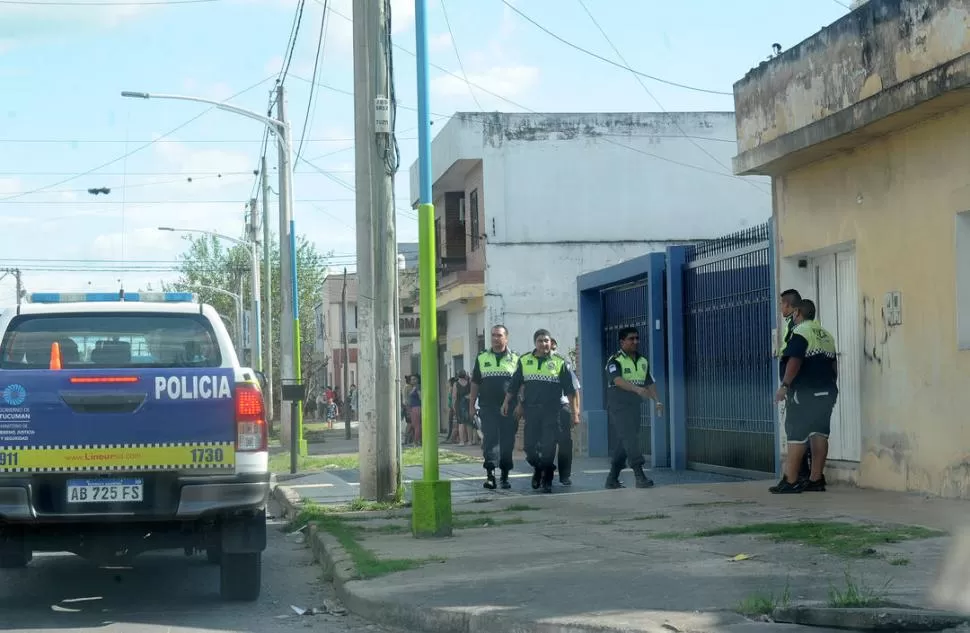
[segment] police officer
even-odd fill
[[[638,353],[639,333],[635,327],[623,327],[618,334],[620,350],[609,358],[606,365],[608,381],[608,408],[609,420],[618,437],[610,472],[606,481],[606,489],[623,488],[618,476],[628,462],[634,472],[637,488],[649,488],[655,484],[647,477],[643,470],[645,460],[640,446],[639,435],[641,423],[641,403],[643,399],[653,399],[658,417],[663,414],[663,405],[659,400],[647,358]]]
[[[779,355],[779,380],[783,382],[786,371],[786,367],[790,357],[787,353],[787,347],[792,337],[796,325],[794,317],[795,308],[799,305],[802,300],[800,293],[794,289],[789,289],[780,294],[780,310],[786,324],[785,334]],[[808,479],[811,472],[811,461],[812,455],[811,444],[808,444],[799,471],[800,480]],[[787,415],[787,403],[783,412]]]
[[[571,478],[571,467],[573,455],[573,448],[572,429],[579,421],[578,417],[574,420],[571,414],[570,402],[564,391],[560,400],[561,406],[559,419],[558,450],[557,462],[560,484],[567,487],[572,485]],[[567,367],[578,399],[581,386],[573,368],[567,361]],[[552,342],[552,352],[558,352],[557,340],[553,337]],[[577,410],[581,407],[577,401]]]
[[[498,486],[504,489],[511,488],[508,476],[513,467],[513,453],[517,429],[516,418],[503,411],[505,396],[517,366],[518,356],[508,349],[508,331],[504,325],[494,325],[491,330],[491,348],[478,355],[473,368],[469,398],[469,418],[474,419],[476,398],[478,402],[483,436],[483,466],[486,471],[485,489],[494,490]],[[497,485],[494,472],[497,465],[500,470],[500,478]]]
[[[541,487],[544,492],[551,492],[554,473],[562,395],[566,395],[570,403],[572,421],[577,424],[579,419],[578,398],[566,360],[552,351],[552,341],[550,333],[543,328],[534,333],[535,350],[519,358],[502,407],[502,415],[509,415],[511,401],[518,396],[520,387],[524,386],[523,403],[525,422],[525,448],[527,452],[527,459],[534,469],[532,484],[534,489]]]

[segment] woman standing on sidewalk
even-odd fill
[[[420,446],[422,442],[421,430],[421,405],[420,376],[416,374],[410,377],[410,381],[412,388],[409,394],[408,404],[409,404],[410,423],[415,445]]]

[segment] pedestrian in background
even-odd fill
[[[571,468],[574,449],[572,431],[579,423],[579,416],[574,417],[571,412],[570,401],[565,392],[563,392],[560,400],[561,404],[558,431],[558,449],[557,462],[560,484],[567,487],[572,485],[571,478]],[[580,411],[579,395],[581,388],[578,378],[571,364],[567,359],[567,366],[576,394],[576,409]],[[558,353],[558,348],[557,340],[552,338],[552,351]]]
[[[410,420],[410,425],[414,444],[419,447],[422,443],[421,414],[421,406],[420,375],[412,375],[410,378],[411,389],[409,393],[408,400]]]

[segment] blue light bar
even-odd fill
[[[53,293],[31,293],[28,297],[28,302],[40,304],[77,303],[131,302],[154,303],[198,303],[198,295],[190,292],[132,292],[118,293],[104,292],[86,293],[82,292],[70,293],[51,292]]]

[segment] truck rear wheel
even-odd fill
[[[221,555],[220,568],[221,582],[220,586],[221,596],[224,600],[237,601],[254,601],[258,599],[261,589],[261,553],[223,553]]]

